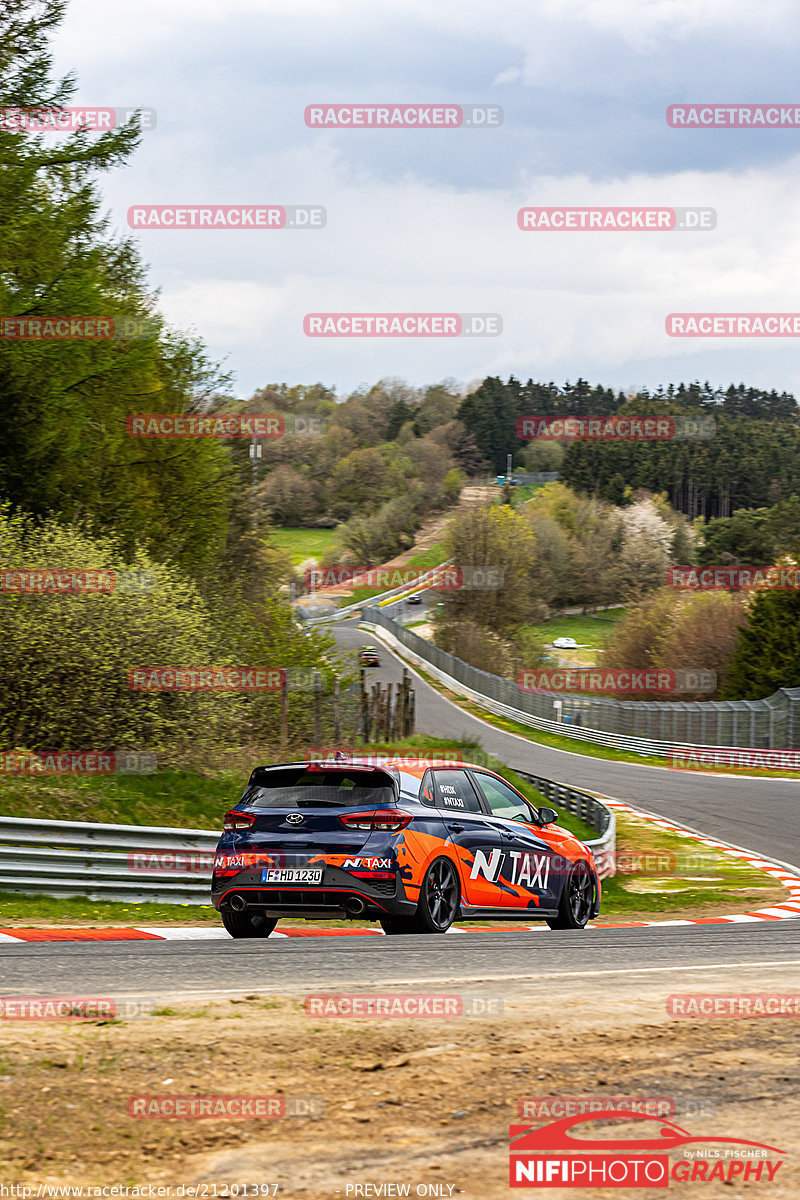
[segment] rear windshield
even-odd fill
[[[264,773],[258,781],[248,785],[240,804],[271,808],[296,808],[321,805],[344,806],[365,806],[384,807],[395,803],[394,790],[389,778],[382,771],[312,770],[304,768],[288,768]]]

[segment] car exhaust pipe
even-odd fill
[[[229,900],[229,906],[233,911],[240,912],[246,908],[247,903],[245,897],[235,893]]]
[[[358,897],[348,897],[344,903],[345,910],[349,915],[356,916],[361,915],[365,910],[366,906],[363,900]]]

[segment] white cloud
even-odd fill
[[[420,383],[449,375],[470,380],[490,372],[559,379],[581,375],[622,387],[632,379],[652,384],[698,374],[722,383],[745,377],[755,385],[793,388],[799,383],[792,342],[685,342],[666,338],[663,318],[673,310],[800,311],[800,288],[795,269],[800,243],[795,216],[800,167],[790,130],[764,136],[781,147],[782,161],[685,159],[699,147],[742,147],[738,130],[707,134],[659,129],[640,145],[630,135],[645,119],[632,77],[642,81],[656,68],[670,81],[684,70],[685,51],[713,58],[722,37],[749,46],[764,96],[772,99],[773,73],[756,55],[784,42],[797,19],[788,0],[705,0],[499,0],[490,8],[473,0],[384,0],[379,10],[364,0],[144,0],[110,11],[107,0],[72,0],[58,46],[60,68],[78,70],[82,102],[156,106],[159,123],[127,166],[102,182],[117,229],[126,234],[125,213],[131,203],[311,203],[327,207],[328,228],[312,232],[152,232],[138,238],[170,321],[196,328],[218,358],[229,356],[244,393],[266,380],[321,380],[347,386],[392,373]],[[447,96],[464,79],[507,109],[502,131],[373,131],[328,136],[303,126],[304,103],[333,93],[325,71],[347,70],[347,99],[373,98],[386,70],[417,98]],[[427,340],[311,340],[301,332],[306,311],[499,311],[506,327],[500,339]],[[711,205],[720,219],[714,233],[521,233],[515,211],[525,205]],[[563,91],[584,109],[562,106],[554,143],[582,163],[580,173],[543,146],[545,127],[538,97],[558,105]],[[600,179],[592,168],[594,132],[585,121],[605,105],[599,129],[610,145],[630,146],[631,166],[609,156]],[[433,36],[452,46],[453,61],[424,57]],[[283,72],[276,81],[266,58]]]

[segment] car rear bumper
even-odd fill
[[[255,909],[267,916],[293,916],[317,919],[361,918],[375,920],[384,915],[412,916],[416,909],[416,905],[397,894],[381,896],[374,888],[357,886],[331,887],[269,887],[262,885],[243,885],[232,882],[222,892],[212,892],[212,902],[217,910],[225,908],[241,911],[243,907]]]
[[[398,871],[387,879],[361,879],[336,866],[325,865],[321,885],[296,884],[266,884],[261,877],[261,869],[240,871],[235,877],[213,875],[212,880],[212,902],[216,908],[241,908],[240,901],[268,915],[289,915],[327,917],[359,917],[373,920],[387,914],[409,916],[415,912],[416,903],[408,900]]]

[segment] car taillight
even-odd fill
[[[223,820],[223,831],[230,831],[245,830],[250,828],[254,825],[256,818],[254,814],[245,813],[235,810],[231,810],[224,815]]]
[[[349,813],[340,815],[339,820],[346,828],[355,830],[378,831],[399,831],[406,827],[412,820],[411,815],[396,809],[385,809],[363,812]]]
[[[348,869],[348,873],[361,880],[370,881],[392,881],[395,877],[395,872],[390,870]]]

